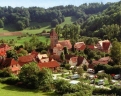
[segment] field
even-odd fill
[[[2,84],[0,82],[0,92],[1,96],[25,96],[23,95],[28,96],[58,96],[54,94],[55,93],[49,92],[45,92],[34,90],[25,89],[14,86],[10,85]]]
[[[18,45],[23,45],[25,41],[28,41],[32,38],[30,37],[22,37],[22,38],[18,40],[17,37],[18,36],[2,36],[4,37],[0,37],[0,41],[1,39],[8,40],[12,40],[12,39],[17,42],[15,43],[16,47]],[[41,42],[46,42],[46,39],[50,39],[43,36],[40,36],[39,39]],[[48,43],[49,43],[49,42],[48,41]]]
[[[40,29],[36,29],[30,30],[30,28],[29,27],[21,31],[18,31],[24,33],[28,33],[33,34],[40,33],[44,30],[49,31],[51,30],[51,27],[49,22],[41,23],[32,22],[30,25],[31,26],[35,26],[39,25],[42,27]],[[2,35],[4,36],[0,36],[0,41],[1,39],[8,40],[12,39],[17,42],[16,43],[15,45],[20,45],[24,43],[25,41],[29,41],[31,37],[24,37],[19,40],[18,41],[17,36],[6,36]],[[13,25],[8,25],[10,26],[5,26],[4,28],[0,28],[0,33],[11,32],[19,32],[15,29]],[[78,20],[73,16],[71,17],[65,17],[65,21],[59,25],[62,27],[66,24],[71,24],[75,21]],[[39,38],[42,42],[46,42],[46,39],[49,39],[43,36],[40,36]]]
[[[29,25],[31,26],[35,26],[39,25],[42,27],[39,29],[34,29],[30,30],[30,27],[27,28],[21,31],[18,32],[29,33],[30,33],[34,34],[42,32],[44,30],[49,31],[53,28],[50,26],[50,22],[41,23],[33,22]],[[0,33],[3,32],[17,32],[17,31],[14,27],[13,25],[8,25],[3,28],[0,28]],[[65,21],[64,22],[60,24],[60,26],[64,26],[66,24],[71,24],[78,19],[73,16],[71,17],[65,17]]]

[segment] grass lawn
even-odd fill
[[[1,39],[6,40],[10,40],[12,39],[17,42],[15,44],[16,46],[19,45],[23,45],[25,41],[28,41],[32,38],[30,37],[24,37],[20,39],[17,39],[17,36],[4,36],[0,37],[0,40],[3,40]],[[46,42],[46,39],[50,39],[50,38],[46,38],[45,36],[39,36],[39,40],[42,42]],[[50,40],[49,41],[48,43],[50,43]]]
[[[51,92],[47,92],[49,93],[45,92],[34,90],[25,89],[14,86],[10,85],[2,84],[0,82],[0,95],[3,96],[25,96],[23,95],[28,96],[57,96],[57,95]]]

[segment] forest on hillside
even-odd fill
[[[120,36],[121,38],[121,5],[120,7],[121,1],[118,2],[114,3],[105,3],[107,4],[99,3],[90,3],[88,4],[86,3],[79,6],[78,7],[73,5],[62,6],[57,6],[46,9],[39,7],[31,7],[27,8],[21,7],[16,7],[14,8],[10,6],[4,7],[0,7],[0,28],[1,28],[7,25],[11,25],[11,24],[15,26],[17,30],[22,30],[30,26],[30,23],[33,22],[41,23],[46,22],[51,22],[51,27],[56,27],[56,25],[61,24],[63,21],[64,23],[64,17],[70,16],[74,16],[77,18],[77,22],[72,22],[76,25],[78,24],[80,27],[80,32],[79,32],[81,36],[88,36],[99,37],[105,39],[109,39],[116,38],[121,41]],[[42,26],[36,26],[39,28]]]

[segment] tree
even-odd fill
[[[48,91],[52,90],[53,86],[52,88],[53,79],[52,76],[52,71],[50,69],[46,68],[42,68],[38,75],[40,83],[39,81],[40,86],[41,84],[40,89],[42,89],[44,91]]]
[[[51,21],[51,27],[57,27],[55,26],[59,24],[59,23],[57,19],[55,19]]]
[[[60,58],[64,63],[65,59],[65,55],[63,51],[60,56]]]
[[[23,65],[19,74],[19,78],[21,82],[29,88],[37,89],[41,86],[40,85],[39,81],[40,83],[39,79],[38,74],[40,71],[40,70],[36,63],[34,62],[30,62],[32,63],[26,64],[24,66]]]
[[[84,71],[83,68],[79,67],[78,69],[77,67],[77,72],[81,77]]]
[[[7,56],[7,58],[14,58],[16,61],[18,58],[18,56],[15,50],[10,50],[6,52]]]
[[[3,28],[4,27],[4,23],[0,18],[0,28]]]
[[[25,56],[29,54],[28,53],[26,50],[22,49],[21,49],[18,54],[19,55]]]
[[[25,24],[21,21],[19,20],[16,24],[16,28],[19,30],[23,30],[25,28]]]
[[[120,42],[114,41],[112,44],[111,53],[111,57],[115,64],[121,64],[121,46]]]
[[[65,56],[67,54],[69,54],[67,47],[65,47],[63,48]]]

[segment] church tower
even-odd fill
[[[53,28],[50,33],[50,41],[51,43],[50,44],[52,50],[56,45],[58,42],[58,35]]]

